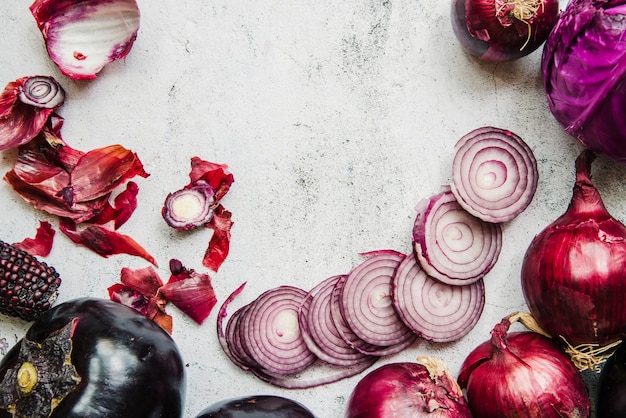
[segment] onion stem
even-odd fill
[[[515,312],[507,316],[507,318],[511,324],[518,322],[525,326],[529,330],[540,334],[551,339],[553,337],[545,331],[539,324],[531,313],[527,312]]]

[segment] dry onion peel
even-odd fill
[[[121,283],[114,284],[108,288],[110,299],[135,309],[147,317],[155,321],[171,334],[172,330],[172,317],[164,311],[167,303],[171,303],[198,324],[202,324],[209,315],[217,301],[211,282],[210,276],[187,268],[177,259],[172,259],[169,264],[171,274],[168,282],[164,284],[155,269],[151,266],[134,270],[124,267],[121,272]]]
[[[37,229],[35,238],[26,238],[18,243],[14,243],[13,246],[27,252],[32,255],[37,256],[45,257],[49,255],[52,249],[53,239],[55,235],[55,231],[50,223],[46,221],[40,221],[40,225]]]
[[[135,0],[35,0],[29,8],[43,36],[48,54],[64,75],[75,80],[96,78],[97,74],[109,63],[126,57],[130,51],[139,31],[140,12]]]

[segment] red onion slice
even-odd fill
[[[249,355],[262,367],[272,373],[283,374],[294,374],[303,370],[316,361],[316,356],[309,350],[302,337],[298,322],[298,310],[307,292],[301,289],[290,286],[281,286],[265,291],[254,301],[252,306],[240,320],[244,321],[241,325]]]
[[[445,283],[453,285],[466,285],[479,280],[491,269],[497,260],[502,246],[502,232],[500,224],[486,222],[472,215],[461,207],[448,186],[444,186],[441,192],[421,201],[416,207],[417,213],[413,231],[413,236],[415,253],[422,267],[427,274]]]
[[[246,341],[247,334],[243,331],[249,310],[255,306],[256,300],[240,308],[231,315],[226,324],[226,332],[223,327],[227,316],[227,308],[244,287],[245,282],[230,294],[223,303],[218,312],[217,327],[218,340],[222,349],[228,358],[237,366],[243,370],[251,373],[258,378],[275,386],[288,389],[307,389],[335,382],[345,378],[353,376],[365,370],[371,366],[371,362],[364,362],[356,363],[350,366],[334,366],[324,362],[316,362],[307,367],[306,376],[300,373],[288,375],[270,372],[249,355],[250,351]]]
[[[424,339],[436,342],[451,342],[459,339],[470,331],[476,324],[483,310],[485,302],[485,292],[483,279],[464,286],[458,286],[446,284],[434,279],[426,274],[419,264],[415,256],[407,256],[400,264],[394,277],[393,288],[394,303],[399,314],[405,324]]]
[[[45,41],[48,54],[64,75],[76,80],[85,79],[94,79],[104,66],[113,61],[125,58],[130,51],[135,40],[139,29],[140,12],[135,0],[78,0],[74,1],[60,0],[35,0],[30,8]]]
[[[453,162],[453,184],[451,189],[462,207],[475,216],[487,222],[505,222],[514,218],[530,204],[537,188],[538,180],[537,162],[530,147],[517,135],[510,131],[492,127],[485,127],[474,130],[462,137],[455,146],[456,153]]]
[[[331,309],[331,301],[335,285],[341,276],[334,276],[326,279],[314,287],[305,298],[300,308],[299,316],[300,326],[304,340],[311,350],[319,358],[330,364],[341,366],[352,366],[365,361],[373,364],[378,358],[364,354],[352,347],[342,338],[333,321]]]
[[[405,256],[396,252],[384,252],[373,255],[358,265],[348,274],[341,290],[341,312],[351,330],[362,340],[370,344],[378,346],[403,346],[408,343],[412,343],[417,337],[401,320],[393,305],[392,292],[392,280],[398,266]]]

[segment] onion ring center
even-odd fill
[[[507,180],[507,170],[506,165],[499,161],[489,160],[480,164],[476,174],[476,183],[480,188],[489,190],[501,187]]]

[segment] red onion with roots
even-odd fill
[[[626,330],[626,305],[623,300],[626,293],[626,278],[623,273],[626,260],[626,226],[611,216],[605,207],[598,191],[591,182],[590,169],[596,154],[589,150],[584,150],[576,160],[576,181],[571,202],[565,213],[539,233],[532,241],[524,256],[521,273],[522,290],[529,309],[542,328],[555,337],[561,337],[571,345],[590,348],[605,346],[620,340]]]
[[[514,60],[526,56],[540,47],[547,39],[558,18],[559,4],[558,0],[452,0],[452,24],[455,34],[463,47],[473,55],[483,60],[493,62],[501,62]]]

